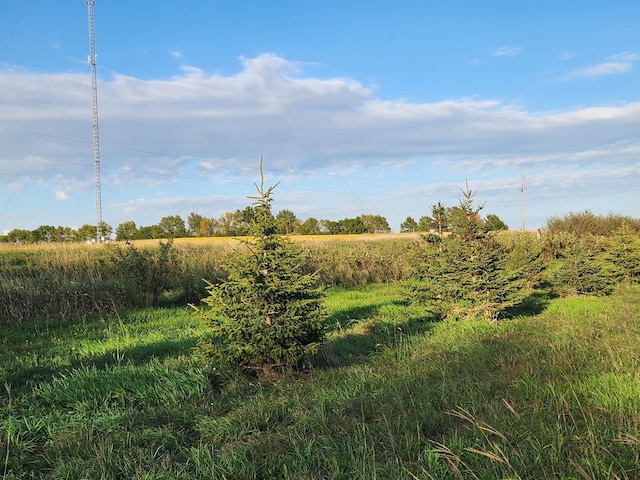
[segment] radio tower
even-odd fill
[[[520,200],[521,206],[521,225],[520,229],[521,231],[525,231],[525,222],[524,201],[525,182],[525,178],[524,176],[520,176],[520,184],[521,190],[520,188],[521,196]]]
[[[96,58],[94,36],[94,22],[93,7],[96,1],[87,0],[86,4],[88,8],[89,38],[89,49],[88,62],[90,66],[92,94],[93,116],[92,124],[93,126],[93,142],[94,164],[95,183],[96,205],[96,218],[97,222],[96,241],[99,244],[102,240],[102,218],[101,195],[100,170],[99,138],[98,115],[97,79],[96,70]]]

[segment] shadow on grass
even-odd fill
[[[506,318],[533,316],[541,314],[547,307],[552,297],[549,292],[542,290],[537,290],[532,292],[519,304],[513,307],[506,309],[505,312]]]
[[[176,340],[165,340],[122,349],[113,350],[103,355],[73,359],[68,365],[58,366],[41,366],[17,369],[7,374],[5,381],[12,389],[16,390],[27,385],[47,381],[59,375],[68,373],[79,367],[92,367],[103,369],[114,365],[125,364],[142,365],[152,359],[157,359],[161,360],[188,352],[197,344],[197,337],[189,337]]]
[[[328,317],[327,322],[329,326],[329,332],[336,331],[341,331],[350,327],[364,320],[370,319],[373,316],[377,315],[381,307],[392,302],[381,303],[377,301],[367,305],[353,306],[339,310],[333,313]]]
[[[391,307],[401,308],[410,306],[410,302],[405,299],[389,299],[382,302],[379,297],[372,296],[369,303],[355,306],[347,306],[332,313],[328,318],[330,338],[321,348],[313,363],[317,368],[333,368],[350,366],[366,362],[369,356],[382,348],[397,345],[408,336],[422,334],[432,329],[434,319],[427,311],[408,310],[400,322],[386,317],[381,310]]]
[[[334,311],[328,319],[330,336],[314,360],[314,365],[320,368],[332,368],[355,365],[366,362],[369,356],[382,348],[396,346],[409,336],[423,334],[431,331],[438,320],[429,311],[411,306],[411,301],[401,297],[382,299],[374,294],[364,299],[359,297],[357,305],[349,305],[347,300],[345,307]],[[545,290],[532,291],[519,305],[506,310],[506,318],[533,316],[540,314],[546,309],[552,296]],[[404,317],[401,321],[393,321],[385,316],[383,310],[390,307],[405,308],[401,313]]]

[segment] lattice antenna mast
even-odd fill
[[[101,194],[100,169],[99,135],[97,81],[96,66],[96,59],[94,35],[94,19],[93,8],[96,1],[87,0],[86,4],[88,8],[89,38],[89,49],[88,62],[90,66],[92,94],[93,115],[92,119],[93,131],[93,142],[94,164],[96,202],[96,217],[97,223],[96,240],[99,244],[102,239],[102,217]]]
[[[521,198],[520,197],[521,209],[521,225],[520,227],[521,231],[525,231],[525,224],[524,203],[524,198],[525,182],[525,178],[524,176],[520,176]]]

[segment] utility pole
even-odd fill
[[[521,209],[521,228],[520,226],[521,231],[525,231],[525,227],[524,206],[524,194],[525,182],[525,178],[524,176],[520,176],[521,198],[520,197]]]
[[[96,1],[87,0],[89,29],[89,49],[88,62],[90,66],[92,94],[92,115],[94,165],[96,208],[96,218],[97,222],[96,241],[99,244],[102,240],[102,218],[101,195],[100,170],[99,138],[98,115],[97,77],[96,72],[96,58],[94,36],[94,22],[93,7]]]

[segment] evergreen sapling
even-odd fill
[[[228,278],[225,282],[207,287],[209,294],[203,301],[211,308],[201,310],[213,327],[213,339],[201,343],[200,348],[211,358],[219,362],[256,370],[297,367],[302,365],[305,359],[316,353],[325,335],[326,314],[323,307],[324,289],[319,285],[317,273],[305,273],[307,266],[305,252],[288,239],[278,235],[278,225],[271,211],[272,194],[277,184],[265,190],[261,163],[260,167],[261,184],[256,186],[259,195],[254,198],[255,216],[250,228],[251,238],[243,241],[247,251],[236,251],[228,265]]]

